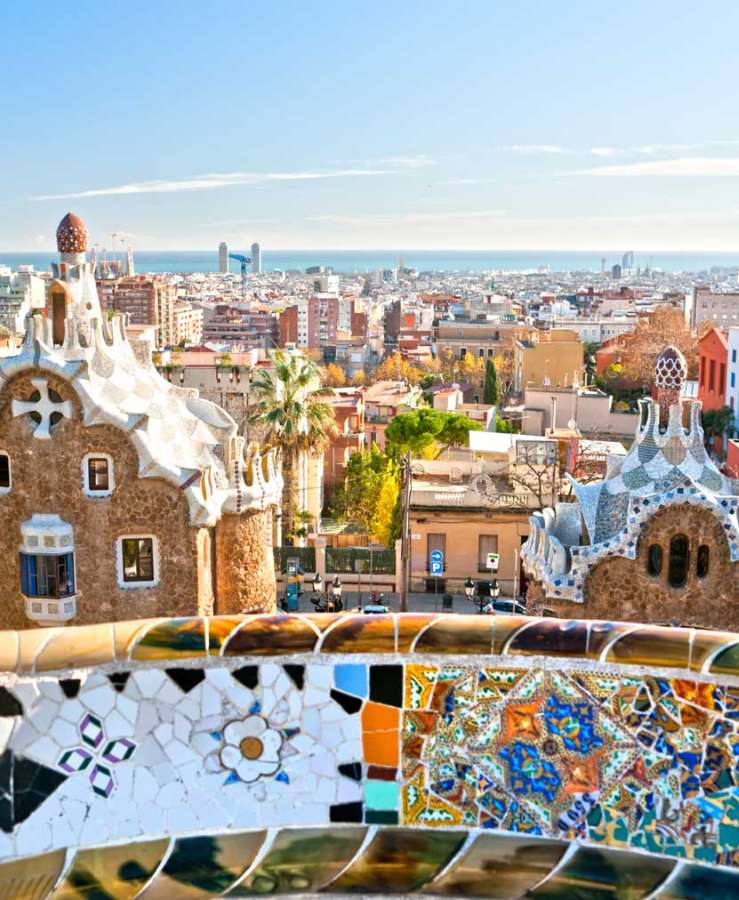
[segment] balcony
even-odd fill
[[[76,616],[76,595],[60,598],[47,598],[25,597],[25,608],[26,616],[31,620],[36,622],[41,626],[49,626],[63,624],[72,619]]]

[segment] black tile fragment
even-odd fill
[[[47,767],[30,759],[18,757],[10,750],[6,750],[0,757],[0,829],[10,834],[16,826],[25,820],[67,779],[67,775]]]
[[[360,762],[354,762],[348,763],[339,764],[338,769],[339,773],[357,782],[361,780],[362,776],[362,767]]]
[[[59,682],[59,686],[67,699],[72,699],[76,697],[80,691],[81,683],[81,679],[61,679]]]
[[[304,686],[304,665],[286,664],[283,667],[286,673],[291,679],[295,685],[300,690],[302,690]]]
[[[341,706],[347,714],[351,715],[360,712],[363,703],[362,699],[345,693],[336,689],[332,689],[330,693],[333,700]]]
[[[205,679],[205,673],[200,669],[176,668],[167,668],[166,673],[185,694],[193,689]]]
[[[108,678],[115,691],[119,693],[123,693],[131,673],[126,671],[125,671],[108,674]]]
[[[376,702],[397,707],[402,707],[402,693],[403,669],[402,665],[371,665],[370,670],[370,700]]]
[[[23,715],[23,707],[19,700],[5,687],[0,687],[0,717],[11,717]]]
[[[362,822],[363,805],[360,801],[350,803],[338,804],[330,806],[330,822],[358,823]]]
[[[235,670],[231,673],[234,678],[245,687],[250,689],[254,689],[257,687],[259,680],[259,672],[258,667],[254,665],[245,666]]]

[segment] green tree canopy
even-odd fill
[[[404,454],[419,455],[437,444],[441,444],[443,448],[466,445],[470,430],[482,430],[482,426],[461,413],[445,412],[426,408],[422,408],[397,415],[386,429],[386,448],[389,455],[396,457]]]

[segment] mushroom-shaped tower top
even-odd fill
[[[57,248],[60,253],[65,253],[74,254],[87,252],[88,244],[88,238],[87,229],[84,223],[79,217],[69,211],[63,218],[59,224],[56,235],[57,239]]]

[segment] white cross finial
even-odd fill
[[[46,379],[30,379],[40,396],[36,401],[27,401],[12,400],[12,416],[16,417],[36,412],[41,418],[32,435],[38,439],[47,440],[51,438],[51,415],[56,412],[67,418],[72,418],[72,401],[53,401],[49,396],[48,383]]]

